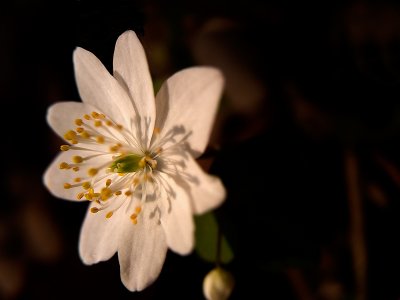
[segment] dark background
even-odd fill
[[[120,299],[202,299],[202,280],[213,264],[202,260],[196,253],[184,258],[169,252],[159,279],[142,293],[131,293],[121,284],[117,258],[87,268],[80,260],[77,249],[79,233],[87,205],[54,199],[42,185],[42,174],[58,151],[61,142],[44,121],[49,104],[64,100],[79,100],[73,76],[72,53],[76,45],[90,50],[111,70],[113,49],[117,37],[127,29],[135,30],[144,44],[156,87],[173,73],[185,67],[205,64],[220,67],[226,78],[226,86],[209,148],[213,163],[211,170],[222,178],[228,190],[227,202],[216,212],[218,221],[235,254],[232,262],[224,266],[237,280],[231,299],[398,299],[400,295],[399,275],[400,183],[400,6],[394,1],[325,1],[321,4],[283,1],[173,1],[108,1],[20,1],[0,5],[0,90],[2,130],[2,195],[0,213],[0,299],[69,299],[73,298]]]

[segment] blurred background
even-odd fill
[[[325,1],[321,4],[283,1],[119,1],[102,2],[81,0],[77,1],[17,0],[0,4],[0,100],[2,104],[2,195],[0,210],[0,299],[69,299],[78,297],[94,299],[203,299],[202,280],[215,265],[197,251],[185,258],[169,252],[159,279],[142,293],[131,293],[121,284],[117,258],[89,267],[82,264],[77,251],[79,232],[87,207],[86,203],[75,203],[53,198],[42,184],[42,174],[57,153],[61,142],[45,122],[47,106],[62,100],[79,100],[73,74],[72,53],[76,45],[90,50],[111,70],[113,50],[117,37],[127,29],[135,30],[144,44],[156,88],[177,70],[194,65],[212,65],[220,68],[225,75],[226,84],[209,149],[199,162],[222,179],[228,190],[228,199],[213,215],[232,252],[223,266],[234,275],[236,284],[230,299],[310,299],[333,300],[400,299],[399,266],[400,192],[400,5],[395,1]]]

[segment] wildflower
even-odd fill
[[[225,199],[225,189],[217,177],[206,174],[194,160],[203,153],[209,138],[223,86],[223,76],[217,69],[210,67],[194,67],[185,69],[172,76],[164,83],[155,98],[152,82],[143,47],[134,32],[128,30],[118,38],[115,47],[112,76],[93,54],[81,48],[76,49],[73,56],[76,81],[82,102],[59,102],[49,108],[47,118],[49,125],[68,143],[61,146],[61,152],[45,173],[44,182],[51,193],[57,197],[78,201],[87,200],[91,203],[81,230],[79,250],[83,262],[88,265],[109,259],[118,251],[122,283],[131,291],[139,291],[145,288],[159,276],[168,248],[184,256],[192,251],[194,242],[194,229],[193,214],[200,214],[216,207]]]

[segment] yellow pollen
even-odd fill
[[[142,209],[140,208],[142,207],[138,206],[135,208],[135,211],[138,215],[140,213]]]
[[[82,187],[86,190],[88,190],[91,186],[90,182],[84,182],[83,184],[82,182]]]
[[[73,144],[77,144],[78,142],[78,141],[74,139],[75,140],[71,140],[72,145]]]
[[[122,130],[123,128],[124,127],[120,124],[116,124],[116,126],[118,130]]]
[[[99,118],[99,113],[98,113],[94,111],[91,113],[91,116],[94,118]]]
[[[117,144],[115,145],[110,147],[110,151],[113,152],[117,152],[121,146],[119,145],[121,144]]]
[[[121,195],[123,193],[120,191],[116,191],[115,194],[117,196]]]
[[[110,120],[106,120],[106,125],[108,126],[112,126],[113,124]]]
[[[78,182],[77,183],[81,182],[81,178],[78,177],[74,179],[74,182]]]
[[[92,200],[93,197],[92,194],[86,193],[85,196],[86,200]]]
[[[82,126],[83,124],[83,123],[82,119],[77,119],[76,118],[75,123],[77,126]]]
[[[74,163],[79,163],[83,162],[83,158],[80,156],[74,156],[73,155],[72,160]]]
[[[96,175],[98,172],[99,171],[95,168],[90,168],[88,171],[88,175],[92,177]]]
[[[76,130],[76,132],[81,133],[84,131],[84,128],[80,127],[77,127]]]
[[[111,211],[107,213],[106,216],[107,219],[112,217],[113,213],[112,211]]]
[[[101,200],[105,201],[109,199],[112,195],[113,193],[111,189],[107,187],[101,190],[100,196]]]
[[[90,120],[92,118],[87,114],[86,113],[83,117],[87,120]]]
[[[126,190],[125,195],[128,196],[132,195],[132,192],[131,191],[127,191]]]
[[[70,146],[68,145],[61,145],[60,148],[60,150],[64,151],[68,151],[70,148]]]
[[[133,213],[130,217],[132,220],[135,219],[137,219],[137,214]]]
[[[76,133],[75,131],[70,130],[68,131],[64,134],[64,138],[67,140],[73,140],[75,139],[77,134]]]
[[[104,124],[102,123],[104,122],[99,121],[101,120],[97,120],[95,121],[94,122],[94,126],[99,127]]]
[[[96,140],[99,144],[103,144],[105,140],[103,136],[98,136],[97,135]]]
[[[91,137],[91,135],[86,131],[82,131],[84,132],[81,132],[80,136],[87,139]]]
[[[81,192],[77,194],[76,198],[79,200],[81,200],[83,198],[84,194],[84,193]]]
[[[131,219],[132,223],[135,225],[136,225],[138,221],[136,220],[138,219]]]
[[[99,210],[99,208],[95,207],[93,207],[89,210],[93,213],[97,213]]]
[[[69,189],[73,186],[72,185],[68,183],[64,183],[64,189]]]
[[[101,119],[105,119],[107,117],[103,114],[99,114],[99,118]]]
[[[107,179],[106,181],[106,185],[107,187],[111,185],[112,181],[111,179]]]
[[[160,128],[156,127],[155,127],[153,131],[154,136],[155,135],[158,135],[160,132]]]
[[[69,164],[65,162],[61,162],[59,166],[60,169],[69,169],[70,168]]]
[[[74,169],[72,170],[76,172],[80,170],[80,168],[76,166],[76,167],[71,168]]]

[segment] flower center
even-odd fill
[[[97,203],[99,207],[91,207],[91,213],[97,213],[107,208],[106,218],[110,218],[116,210],[122,206],[127,199],[131,200],[127,207],[131,207],[131,202],[137,204],[130,208],[133,212],[130,217],[131,221],[136,225],[138,216],[141,211],[141,204],[146,201],[148,190],[148,185],[155,183],[154,174],[160,159],[160,155],[163,150],[159,147],[152,151],[147,151],[142,142],[129,131],[121,125],[117,124],[103,114],[93,111],[91,115],[85,114],[82,119],[75,119],[76,130],[68,130],[63,137],[71,143],[60,147],[62,151],[77,151],[76,155],[70,156],[70,162],[66,161],[60,163],[59,168],[63,170],[72,170],[76,176],[73,181],[64,183],[64,189],[78,188],[77,199],[85,199]],[[111,197],[114,201],[108,201]]]

